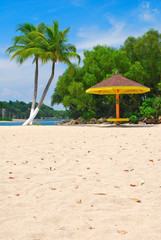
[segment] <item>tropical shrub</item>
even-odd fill
[[[144,116],[145,117],[149,118],[153,118],[155,116],[156,112],[156,111],[153,107],[153,103],[154,99],[152,98],[148,98],[146,99],[145,99],[140,108],[140,114]]]
[[[81,117],[86,120],[88,120],[92,118],[96,118],[96,114],[92,109],[88,109],[88,111],[83,113]]]
[[[157,119],[160,115],[161,117],[161,97],[157,96],[159,97],[154,98],[153,104],[152,105],[155,110],[155,116]]]
[[[138,117],[136,115],[132,115],[130,118],[130,122],[133,123],[138,123]]]

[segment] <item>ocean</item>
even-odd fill
[[[35,120],[34,119],[33,124],[48,125],[48,126],[51,125],[56,125],[54,124],[58,123],[64,119],[60,119],[58,120]],[[19,126],[23,124],[24,122],[25,121],[19,122],[14,122],[10,121],[12,122],[0,122],[0,126]]]

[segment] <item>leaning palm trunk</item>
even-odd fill
[[[52,67],[52,72],[48,82],[45,88],[39,103],[38,104],[38,105],[34,111],[33,112],[31,116],[30,114],[30,117],[23,123],[24,127],[25,125],[29,125],[34,119],[38,113],[42,104],[47,93],[52,81],[54,77],[55,62],[53,62]]]
[[[35,109],[35,107],[37,96],[38,81],[38,58],[36,58],[36,62],[35,75],[34,84],[34,88],[33,99],[31,109],[29,118],[30,117],[31,117]],[[32,123],[31,121],[30,126]]]

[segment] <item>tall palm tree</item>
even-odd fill
[[[47,26],[45,28],[45,33],[43,34],[37,31],[33,31],[28,35],[33,37],[34,38],[35,46],[35,50],[37,50],[37,48],[41,49],[41,54],[42,62],[45,63],[49,61],[53,62],[52,63],[51,75],[43,92],[40,100],[36,108],[31,116],[27,119],[23,125],[27,125],[31,123],[36,116],[42,104],[54,77],[54,73],[55,67],[56,62],[66,63],[67,65],[72,66],[70,59],[75,58],[77,58],[79,63],[80,63],[80,56],[76,53],[76,49],[74,45],[68,43],[67,35],[69,31],[70,27],[61,32],[59,29],[59,25],[58,21],[53,21],[53,23],[51,27]]]
[[[14,45],[10,47],[6,50],[9,54],[14,52],[14,53],[11,58],[11,61],[13,58],[17,58],[16,59],[19,64],[21,64],[30,57],[34,56],[33,64],[34,62],[35,64],[35,71],[34,84],[33,99],[30,113],[30,117],[34,111],[36,103],[37,96],[38,82],[38,61],[40,57],[41,59],[41,49],[37,46],[35,44],[34,39],[30,33],[35,32],[44,33],[45,24],[43,23],[38,24],[36,27],[32,24],[28,23],[24,23],[19,25],[16,31],[20,31],[21,35],[20,36],[16,36],[13,40],[14,41]]]

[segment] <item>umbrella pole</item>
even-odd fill
[[[116,94],[116,118],[120,118],[119,109],[119,94]],[[119,124],[121,122],[116,122]]]

